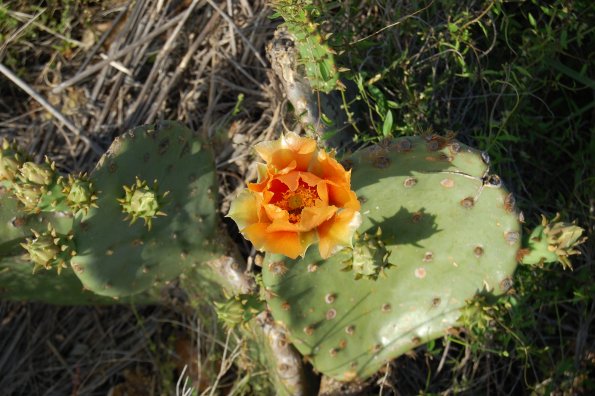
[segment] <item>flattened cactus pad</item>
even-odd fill
[[[460,310],[477,294],[487,292],[502,294],[511,286],[510,278],[516,267],[516,256],[520,243],[520,226],[512,198],[497,176],[490,174],[486,156],[455,141],[447,139],[413,137],[403,138],[358,152],[343,163],[352,168],[352,185],[362,205],[363,224],[357,232],[373,235],[380,226],[382,233],[380,237],[394,267],[384,269],[385,277],[354,279],[353,273],[342,271],[344,264],[353,258],[348,248],[324,261],[313,248],[300,260],[292,260],[276,255],[268,255],[263,265],[264,294],[275,319],[287,327],[290,339],[299,351],[311,361],[315,369],[338,380],[347,381],[369,377],[390,360],[425,342],[443,336],[448,329],[459,324]]]
[[[97,191],[96,207],[91,207],[87,213],[78,212],[73,226],[78,255],[70,263],[86,288],[100,295],[119,297],[138,293],[158,283],[163,284],[189,269],[212,257],[211,250],[215,245],[213,240],[216,227],[216,211],[215,198],[216,184],[214,160],[210,149],[197,139],[189,129],[176,123],[169,122],[156,125],[138,127],[115,140],[108,151],[101,159],[90,177]],[[130,194],[126,193],[125,204],[130,206],[129,218],[122,213],[124,186],[128,186]],[[150,228],[139,222],[129,224],[129,219],[139,218],[150,218]],[[149,186],[142,181],[156,181],[159,185],[159,192],[155,185]],[[167,199],[163,200],[163,191],[169,191]],[[160,212],[165,212],[168,216],[155,216]],[[146,202],[145,198],[152,198],[154,202]]]

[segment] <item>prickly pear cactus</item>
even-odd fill
[[[32,275],[35,265],[31,262],[31,258],[21,246],[27,239],[34,240],[33,231],[40,233],[47,231],[48,224],[56,232],[66,235],[70,231],[73,219],[64,213],[52,213],[30,214],[25,212],[22,204],[11,194],[5,189],[0,189],[0,299],[27,301],[39,301],[47,303],[76,305],[81,304],[93,304],[114,303],[113,299],[98,296],[88,291],[84,290],[82,284],[70,269],[64,269],[59,276],[55,269],[49,270],[39,269],[36,274]]]
[[[520,226],[512,197],[501,184],[499,177],[489,173],[487,156],[449,139],[432,136],[403,138],[358,152],[343,163],[352,169],[352,186],[361,202],[364,221],[359,230],[360,237],[376,235],[383,250],[381,255],[370,254],[370,249],[357,249],[358,244],[366,245],[366,240],[356,241],[354,250],[344,250],[325,261],[321,260],[316,249],[309,249],[303,259],[292,260],[276,255],[268,255],[263,265],[263,279],[268,303],[275,319],[287,327],[290,339],[299,351],[309,359],[316,370],[342,381],[368,378],[388,361],[425,342],[442,336],[451,326],[457,326],[461,308],[479,292],[502,294],[511,286],[511,276],[517,264],[515,259],[520,243]],[[352,268],[343,272],[346,263]]]
[[[34,231],[39,233],[46,231],[49,225],[58,232],[62,234],[66,234],[71,230],[72,224],[72,218],[68,213],[58,212],[49,214],[49,213],[30,214],[25,211],[23,206],[17,198],[4,187],[0,187],[0,256],[8,256],[24,253],[20,243],[25,242],[26,238],[32,236]]]
[[[94,186],[96,198],[94,206],[76,216],[73,228],[77,253],[70,263],[85,287],[100,295],[119,297],[137,293],[155,284],[161,284],[212,257],[213,238],[216,226],[215,196],[216,192],[214,159],[210,150],[195,138],[190,130],[176,123],[163,123],[158,125],[139,127],[116,139],[89,177]]]

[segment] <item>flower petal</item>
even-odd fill
[[[323,179],[332,181],[336,183],[349,186],[350,184],[350,172],[346,171],[340,163],[328,153],[323,150],[319,150],[316,156],[313,156],[312,160],[309,166],[308,170],[317,176]]]
[[[298,189],[300,177],[300,172],[296,171],[294,171],[288,172],[290,173],[275,176],[275,180],[277,180],[281,182],[286,185],[289,189],[289,190],[294,191]]]
[[[282,170],[291,165],[291,161],[296,161],[294,168],[297,170],[306,170],[317,148],[315,139],[301,137],[291,132],[277,140],[259,143],[255,146],[255,150],[268,164],[273,166],[278,170]]]
[[[330,219],[337,212],[338,208],[334,206],[328,206],[319,200],[316,206],[311,207],[307,207],[302,210],[301,217],[299,224],[301,231],[308,231],[314,229],[324,222]]]
[[[244,228],[243,233],[253,244],[257,250],[263,250],[268,252],[282,254],[293,259],[297,258],[299,255],[303,255],[309,245],[308,243],[311,238],[306,235],[302,235],[296,232],[267,232],[268,223],[256,223]]]
[[[259,195],[248,190],[243,190],[236,199],[231,202],[231,206],[227,216],[233,219],[237,224],[240,230],[251,224],[259,222],[259,212],[261,205],[261,200]]]
[[[318,227],[319,251],[322,258],[326,259],[343,247],[352,246],[353,236],[356,230],[361,224],[362,221],[360,212],[350,209],[344,209],[336,214],[333,218],[325,222]]]
[[[339,186],[333,183],[327,183],[328,187],[328,201],[330,205],[335,205],[342,208],[347,208],[355,210],[359,210],[361,206],[359,202],[355,193],[350,189],[349,185],[345,186]]]

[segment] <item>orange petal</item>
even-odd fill
[[[306,170],[311,159],[317,149],[315,140],[298,136],[297,134],[291,132],[277,140],[264,142],[255,145],[255,149],[260,156],[270,165],[274,166],[278,170],[282,170],[290,166],[292,161],[297,161],[292,169],[301,170]]]
[[[257,250],[262,250],[267,252],[283,254],[293,259],[297,258],[299,255],[303,255],[308,247],[307,243],[308,239],[296,232],[267,232],[268,223],[258,223],[247,227],[243,230],[243,234],[251,241]]]
[[[285,221],[289,222],[289,215],[287,211],[283,209],[280,208],[274,204],[267,204],[263,205],[265,211],[268,218],[271,222],[280,221],[282,222]]]
[[[317,227],[324,222],[330,219],[337,212],[338,208],[334,206],[329,206],[325,205],[322,201],[318,200],[316,206],[312,207],[307,207],[302,210],[299,225],[301,231],[308,231],[313,229]]]
[[[237,224],[240,230],[251,224],[259,222],[259,211],[261,204],[261,198],[259,195],[248,190],[243,190],[236,199],[231,202],[231,206],[227,216],[233,219]]]
[[[268,168],[265,164],[257,163],[257,168],[258,178],[256,183],[248,183],[248,189],[258,192],[262,192],[266,187],[272,175],[268,172]]]
[[[328,205],[329,203],[329,196],[328,191],[327,182],[322,180],[321,182],[317,184],[317,193],[320,199],[324,204]]]
[[[339,186],[332,183],[328,183],[329,201],[328,201],[330,205],[335,205],[342,208],[347,208],[352,209],[356,211],[360,209],[360,204],[355,193],[350,190],[349,186]]]
[[[326,259],[343,247],[352,246],[352,239],[356,230],[362,223],[361,214],[357,211],[349,209],[344,209],[336,214],[333,218],[325,222],[318,227],[319,251],[322,258]]]
[[[288,172],[290,173],[275,176],[275,179],[278,180],[284,184],[290,189],[288,190],[294,191],[298,189],[300,177],[300,172],[296,171],[294,171]]]
[[[332,181],[336,183],[350,185],[350,172],[346,171],[342,165],[328,153],[323,150],[319,150],[316,156],[313,156],[312,160],[309,166],[309,170],[314,174],[323,179]]]
[[[303,181],[310,186],[315,186],[319,184],[322,180],[322,179],[310,172],[300,172],[300,177],[302,181]]]

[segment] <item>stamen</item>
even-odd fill
[[[298,187],[295,191],[285,191],[277,202],[273,203],[278,207],[289,212],[289,219],[290,223],[296,223],[300,221],[303,208],[314,206],[317,199],[320,199],[318,195],[316,187],[310,186],[302,181],[300,180]]]

